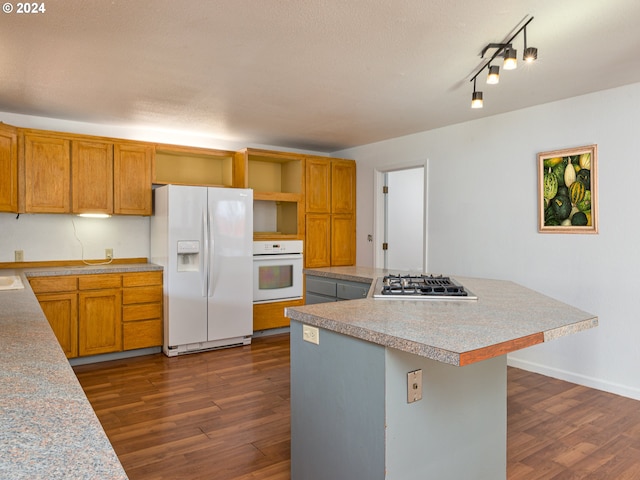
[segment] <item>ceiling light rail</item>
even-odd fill
[[[534,17],[532,17],[521,27],[504,43],[490,43],[480,52],[480,57],[483,59],[489,50],[495,49],[495,51],[488,60],[476,73],[470,80],[473,84],[473,90],[471,108],[483,108],[483,92],[476,89],[476,79],[486,68],[488,72],[487,79],[487,84],[498,84],[500,75],[498,65],[492,65],[492,62],[498,57],[503,57],[503,70],[512,70],[517,68],[517,52],[512,43],[515,38],[523,31],[524,48],[523,61],[530,63],[537,60],[537,48],[533,47],[528,47],[527,40],[526,27],[530,24]]]

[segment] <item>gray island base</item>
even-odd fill
[[[460,368],[325,330],[320,331],[319,346],[302,341],[302,323],[291,321],[291,460],[292,480],[308,480],[445,479],[500,479],[506,476],[506,358],[502,356]],[[407,403],[407,372],[423,369],[423,398],[417,402]]]
[[[506,388],[507,352],[597,326],[597,317],[513,283],[459,277],[462,283],[478,295],[478,302],[389,301],[370,298],[288,308],[285,313],[291,320],[291,480],[405,480],[410,478],[448,480],[506,480]],[[408,403],[408,372],[422,370],[422,399]],[[304,326],[317,327],[317,344],[303,339]],[[492,293],[497,282],[503,284],[503,296]],[[338,275],[334,268],[330,273],[319,269],[308,274]]]

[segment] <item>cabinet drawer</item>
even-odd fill
[[[122,283],[121,276],[120,274],[92,274],[90,275],[83,275],[78,277],[78,289],[81,290],[107,289],[112,288],[120,288]]]
[[[136,272],[123,274],[122,280],[123,282],[123,287],[137,287],[141,286],[162,285],[163,276],[161,271],[152,271],[150,272]]]
[[[29,281],[34,294],[56,292],[68,292],[77,290],[77,283],[78,277],[74,276],[53,276],[49,277],[38,277],[30,278]]]
[[[368,284],[349,283],[345,283],[337,282],[337,295],[338,299],[348,300],[355,299],[366,298],[370,285]]]
[[[149,303],[147,304],[141,304],[127,305],[123,306],[123,321],[127,322],[130,321],[135,321],[153,319],[158,319],[162,318],[162,307],[161,303]]]
[[[335,302],[337,301],[336,297],[329,297],[315,294],[307,292],[305,297],[306,303],[306,305],[309,305],[321,303]]]
[[[127,288],[123,290],[123,304],[126,305],[140,303],[147,303],[162,302],[163,290],[162,286],[150,286],[148,287],[143,287]]]
[[[163,342],[163,329],[162,320],[153,320],[134,322],[123,324],[123,350],[129,350],[157,346],[161,346]]]
[[[306,291],[309,292],[328,296],[335,297],[337,292],[335,280],[329,280],[317,277],[307,276],[306,281]]]

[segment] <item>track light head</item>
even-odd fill
[[[499,82],[499,66],[489,66],[489,70],[486,82],[488,84],[498,84]]]
[[[480,91],[474,91],[472,95],[472,97],[471,108],[476,109],[483,108],[483,93]]]
[[[517,68],[517,51],[510,46],[509,46],[504,49],[504,59],[503,68],[506,70],[512,70]]]
[[[532,63],[533,61],[537,60],[538,53],[537,48],[533,47],[529,47],[524,49],[523,60],[528,63]]]

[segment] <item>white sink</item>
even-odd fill
[[[0,290],[7,290],[21,289],[25,288],[19,275],[10,275],[8,276],[0,276]]]

